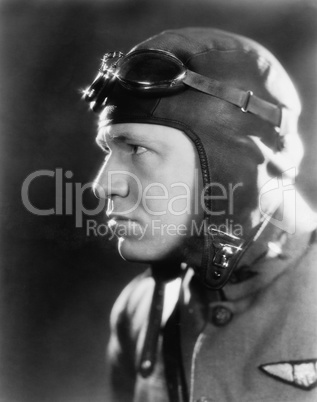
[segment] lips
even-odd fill
[[[136,222],[137,220],[122,214],[116,214],[111,213],[107,214],[107,216],[109,218],[109,222],[114,221],[116,222],[132,221],[130,222],[134,221]]]
[[[111,227],[121,225],[126,225],[131,223],[134,222],[133,220],[125,218],[113,217],[108,222],[108,226]]]
[[[116,216],[112,216],[108,223],[109,228],[113,231],[116,236],[121,237],[139,237],[143,232],[140,223],[135,220],[128,218]]]

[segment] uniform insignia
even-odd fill
[[[303,390],[310,390],[317,385],[317,359],[308,359],[308,360],[271,363],[260,365],[259,369],[266,374],[278,380],[294,386],[299,388]]]

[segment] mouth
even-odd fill
[[[119,237],[132,237],[139,236],[142,231],[141,225],[136,220],[128,219],[130,218],[116,217],[110,217],[112,218],[108,221],[108,225],[111,230]]]
[[[110,214],[106,216],[109,218],[108,222],[108,226],[109,224],[111,225],[114,221],[114,223],[125,222],[134,222],[135,220],[130,218],[123,215],[120,215]]]
[[[128,218],[120,217],[113,216],[112,218],[111,216],[108,222],[108,226],[111,227],[120,224],[126,224],[130,222],[134,222],[134,221]]]

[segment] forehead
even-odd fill
[[[152,145],[159,144],[163,144],[166,146],[173,146],[182,142],[190,141],[186,135],[181,131],[167,126],[151,124],[135,123],[122,123],[120,124],[116,124],[104,126],[100,125],[99,128],[97,138],[97,142],[108,142],[114,139],[119,139],[123,141],[135,141],[139,143],[145,144],[147,143]]]

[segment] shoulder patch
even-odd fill
[[[308,360],[294,361],[288,361],[272,363],[264,364],[259,366],[259,369],[266,374],[278,380],[301,389],[304,390],[310,390],[314,388],[317,384],[317,359],[306,359]]]

